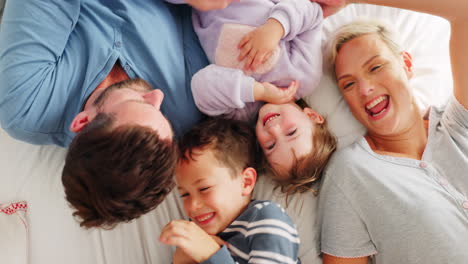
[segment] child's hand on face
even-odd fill
[[[179,248],[190,258],[199,263],[208,259],[220,249],[220,245],[208,234],[198,226],[195,223],[183,220],[175,220],[172,221],[164,227],[159,238],[162,243],[175,246]]]
[[[238,59],[240,61],[245,60],[244,69],[246,71],[255,71],[257,67],[263,64],[274,52],[284,34],[284,29],[281,23],[275,19],[269,18],[266,23],[247,34],[242,38],[238,45],[240,52]]]
[[[289,87],[278,87],[270,83],[266,82],[260,83],[255,81],[254,88],[254,97],[255,101],[263,101],[268,103],[279,104],[289,103],[295,99],[295,95],[299,86],[299,81],[292,81]]]

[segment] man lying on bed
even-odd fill
[[[100,226],[111,227],[119,222],[133,219],[155,208],[173,187],[172,177],[175,157],[172,142],[174,134],[181,134],[202,117],[193,101],[190,86],[191,75],[208,64],[192,29],[189,8],[184,6],[173,6],[162,1],[138,1],[52,0],[46,1],[24,0],[20,1],[7,1],[0,31],[0,119],[2,128],[15,138],[34,144],[54,144],[65,147],[71,143],[63,172],[63,182],[67,199],[78,210],[73,214],[82,218],[81,226],[88,227]],[[163,103],[163,91],[166,98]]]

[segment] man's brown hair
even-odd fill
[[[156,207],[174,187],[173,175],[177,158],[177,151],[171,140],[161,140],[156,131],[146,127],[134,125],[126,125],[113,128],[114,119],[112,115],[101,113],[73,139],[68,151],[62,175],[62,180],[67,200],[76,210],[73,214],[81,219],[80,226],[88,228],[93,227],[113,228],[118,222],[127,222],[148,212]]]
[[[200,123],[187,132],[179,142],[179,151],[181,161],[185,161],[196,160],[196,150],[204,149],[208,148],[212,150],[217,160],[230,169],[231,173],[233,177],[246,168],[250,167],[255,168],[256,152],[256,138],[252,127],[247,122],[222,118],[223,117],[211,117]]]

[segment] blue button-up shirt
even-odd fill
[[[0,29],[0,119],[2,128],[15,138],[36,144],[55,144],[66,147],[75,135],[68,129],[75,115],[80,112],[87,98],[111,70],[114,64],[119,62],[130,78],[139,77],[147,81],[155,88],[161,89],[166,94],[161,110],[171,122],[175,131],[178,136],[199,120],[201,116],[194,103],[190,87],[190,81],[193,74],[208,63],[191,25],[191,13],[189,7],[184,5],[172,5],[160,0],[49,0],[45,1],[31,0],[15,0],[6,2],[4,17]]]

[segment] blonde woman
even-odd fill
[[[408,9],[425,12],[446,18],[451,24],[451,62],[454,84],[454,95],[443,108],[432,108],[425,116],[416,105],[409,82],[413,75],[413,62],[410,54],[400,48],[384,25],[373,22],[356,22],[342,27],[333,41],[332,50],[332,59],[338,85],[353,114],[367,129],[366,135],[351,146],[336,153],[328,165],[320,193],[321,247],[323,254],[323,263],[368,263],[369,259],[374,263],[467,263],[468,258],[468,78],[466,72],[468,65],[468,2],[455,0],[438,1],[434,0],[370,0],[360,2]],[[347,1],[332,1],[320,0],[325,14],[345,5]]]

